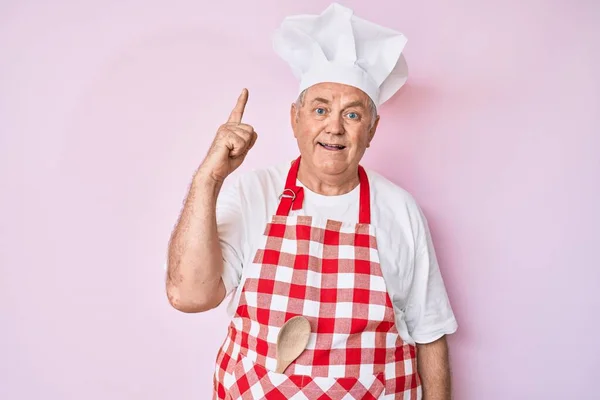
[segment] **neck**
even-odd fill
[[[338,175],[329,175],[316,172],[308,166],[307,167],[306,162],[301,162],[299,167],[298,176],[298,180],[305,186],[312,191],[319,194],[327,196],[332,196],[345,194],[351,191],[358,186],[359,182],[358,171],[358,167],[351,168],[343,173]]]

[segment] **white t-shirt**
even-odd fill
[[[382,271],[395,312],[397,330],[404,341],[410,343],[428,343],[456,331],[457,325],[439,269],[426,220],[419,207],[411,195],[379,174],[366,169],[371,191],[371,222],[374,226]],[[239,302],[242,277],[245,267],[251,264],[267,223],[276,212],[291,163],[283,163],[278,165],[228,178],[217,199],[217,222],[224,262],[223,279],[228,295],[232,294],[227,309],[228,315],[233,316]],[[289,215],[310,215],[352,223],[358,223],[359,205],[359,186],[349,193],[338,196],[324,196],[311,191],[298,181],[296,185],[304,187],[304,201],[302,210],[291,210]]]

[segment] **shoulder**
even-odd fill
[[[219,195],[220,201],[229,202],[235,202],[242,213],[257,214],[261,214],[269,212],[277,203],[278,197],[283,189],[288,169],[289,169],[289,163],[279,163],[264,167],[236,172],[228,177],[225,182]]]
[[[419,206],[414,196],[406,189],[374,170],[365,168],[365,171],[368,176],[372,199],[376,207],[388,207],[397,211],[400,208],[404,208],[410,212],[420,212]]]
[[[263,193],[272,189],[278,189],[283,186],[289,166],[287,163],[276,163],[268,166],[237,172],[228,177],[225,185],[228,190],[234,190],[247,195]]]
[[[403,187],[387,178],[377,171],[365,168],[369,181],[371,193],[372,211],[374,219],[374,223],[386,231],[393,232],[403,231],[408,236],[412,237],[412,241],[418,241],[426,228],[426,219],[421,207],[413,194]]]

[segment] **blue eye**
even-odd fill
[[[324,115],[325,111],[325,109],[321,108],[317,108],[316,110],[317,114],[322,115]]]
[[[358,114],[354,112],[352,112],[348,114],[349,118],[353,119],[357,119],[358,118]]]

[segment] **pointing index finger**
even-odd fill
[[[245,108],[248,98],[248,90],[244,88],[237,101],[236,105],[232,111],[229,117],[228,122],[233,122],[240,123],[242,119]]]

